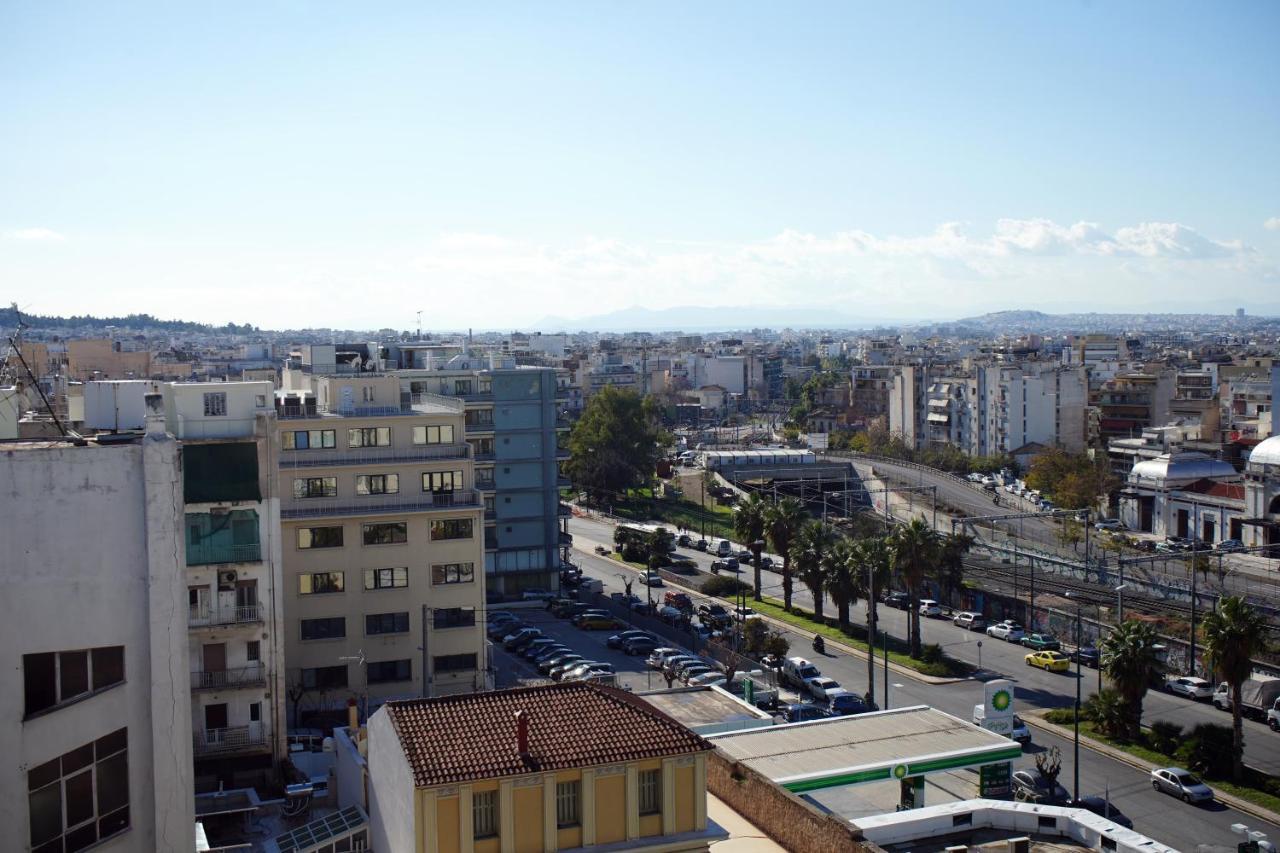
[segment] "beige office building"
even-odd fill
[[[414,402],[402,402],[399,379],[388,375],[316,377],[314,391],[284,391],[277,393],[280,439],[279,484],[285,576],[285,649],[288,697],[295,725],[318,724],[353,699],[370,709],[391,698],[446,695],[473,691],[486,685],[482,627],[485,597],[482,500],[476,489],[470,448],[464,439],[463,401],[429,394],[414,395]]]

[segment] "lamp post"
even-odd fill
[[[1081,629],[1081,603],[1078,598],[1074,598],[1076,610],[1075,638],[1076,654],[1076,690],[1073,719],[1073,802],[1079,802],[1079,728],[1081,705],[1081,686],[1082,682],[1080,652],[1082,636]],[[1071,592],[1067,592],[1066,597],[1073,598]]]
[[[1127,583],[1121,583],[1113,588],[1117,595],[1117,626],[1123,623],[1124,619],[1123,612],[1123,599],[1122,592],[1127,587]]]

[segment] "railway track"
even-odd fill
[[[1034,585],[1037,592],[1064,596],[1070,592],[1072,600],[1079,600],[1087,604],[1110,606],[1116,602],[1116,594],[1111,589],[1080,581],[1072,581],[1036,573]],[[1191,613],[1190,605],[1161,599],[1154,599],[1136,593],[1124,595],[1124,604],[1126,609],[1154,615],[1172,616],[1189,620]],[[973,578],[987,578],[1004,581],[1011,585],[1015,584],[1015,568],[966,562],[966,576]],[[1019,591],[1030,590],[1029,570],[1024,567],[1016,570],[1016,583]],[[1196,610],[1201,614],[1211,605],[1207,599]]]

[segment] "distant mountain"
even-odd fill
[[[572,319],[554,316],[544,317],[532,326],[533,330],[550,332],[584,330],[610,332],[644,331],[655,332],[684,331],[723,331],[733,329],[774,328],[858,329],[903,322],[899,319],[850,315],[822,306],[772,307],[766,306],[684,306],[656,309],[635,306],[604,314]]]
[[[109,327],[136,330],[141,332],[150,331],[215,333],[222,332],[243,334],[258,331],[250,324],[230,324],[219,326],[179,320],[162,320],[148,314],[132,314],[120,317],[97,317],[89,315],[63,317],[20,313],[21,322],[29,329],[105,329]],[[0,329],[13,330],[19,325],[19,312],[13,306],[0,309]]]

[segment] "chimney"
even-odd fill
[[[149,435],[159,435],[165,433],[165,415],[163,397],[160,393],[150,393],[145,395],[145,432]]]
[[[348,721],[348,726],[353,738],[359,729],[359,719],[357,702],[354,698],[350,698],[347,703]]]
[[[521,710],[516,713],[517,739],[518,752],[521,758],[528,758],[530,753],[529,746],[529,716],[526,711]]]

